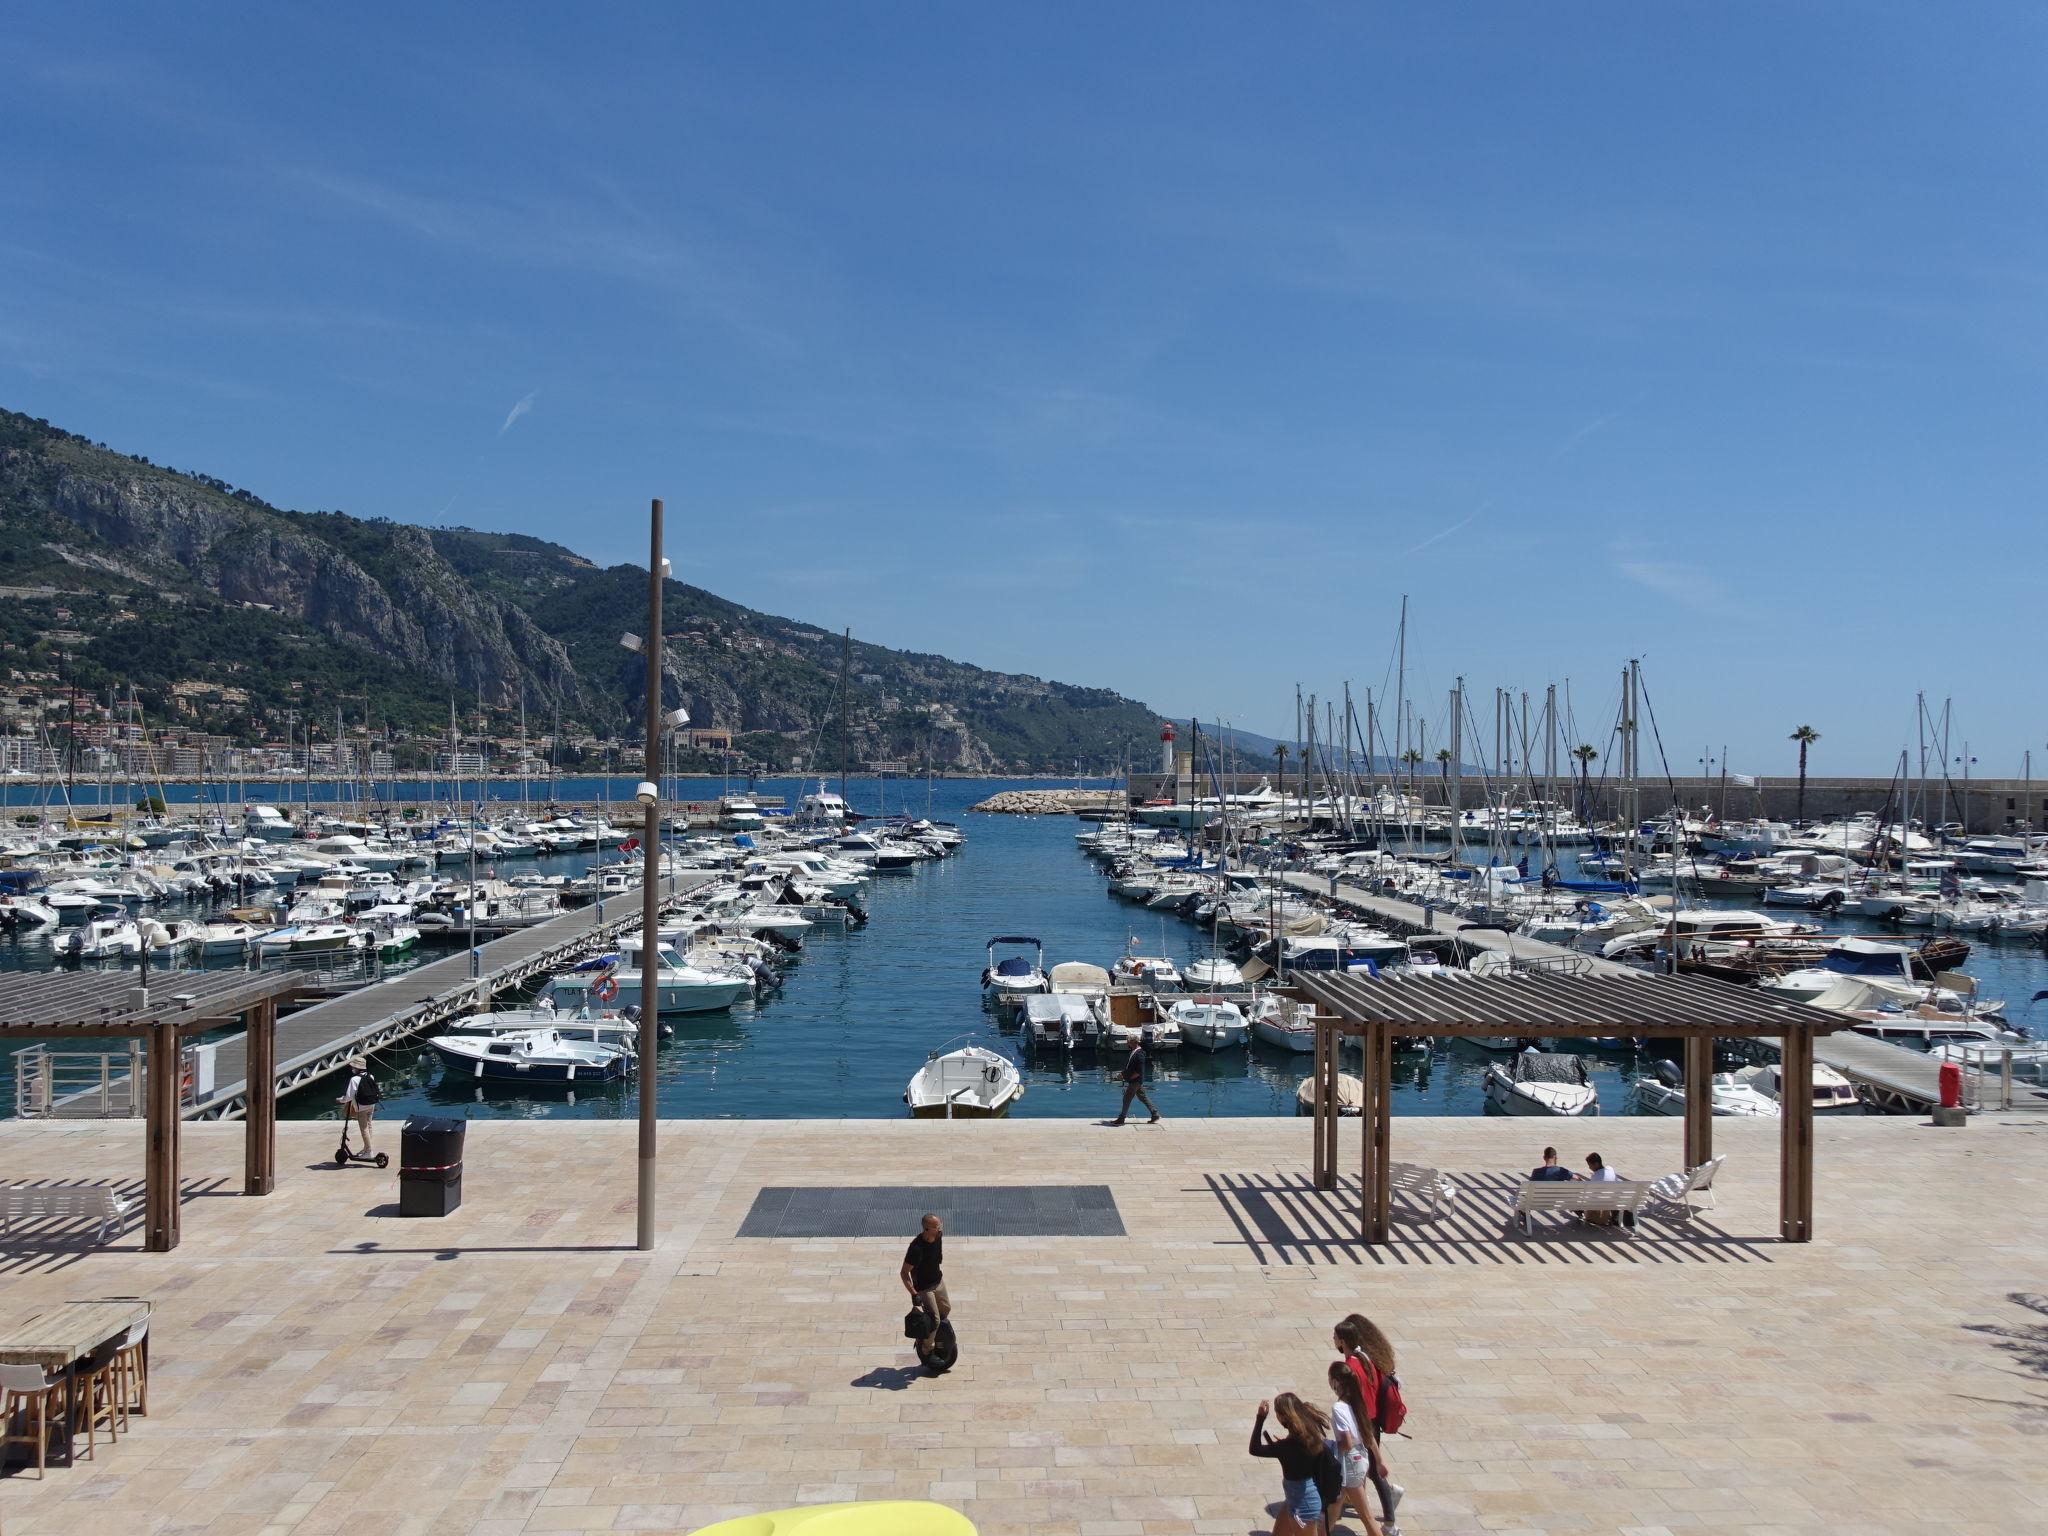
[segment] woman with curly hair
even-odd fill
[[[1368,1460],[1367,1476],[1376,1490],[1381,1506],[1381,1536],[1401,1536],[1394,1514],[1405,1490],[1390,1481],[1383,1454],[1379,1418],[1382,1380],[1395,1375],[1395,1352],[1386,1335],[1364,1316],[1354,1313],[1341,1320],[1333,1329],[1333,1342],[1357,1378],[1366,1412],[1363,1426]]]

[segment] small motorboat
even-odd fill
[[[615,1045],[567,1039],[553,1027],[499,1035],[447,1035],[435,1037],[428,1042],[444,1062],[449,1079],[560,1084],[607,1082],[624,1077],[635,1058]]]
[[[1486,1068],[1484,1083],[1486,1098],[1498,1109],[1508,1114],[1566,1116],[1598,1115],[1598,1098],[1583,1062],[1577,1055],[1543,1052],[1532,1048],[1523,1050],[1507,1064],[1495,1063]]]
[[[970,1045],[947,1053],[933,1052],[909,1082],[903,1097],[914,1118],[992,1118],[1005,1116],[1025,1089],[1015,1063],[986,1047]]]
[[[1138,986],[1156,992],[1181,992],[1184,984],[1183,976],[1170,959],[1164,957],[1127,954],[1118,960],[1112,974],[1117,985]]]
[[[239,958],[245,956],[269,929],[246,921],[230,920],[204,924],[199,943],[200,953],[207,958]]]
[[[1088,996],[1075,993],[1046,993],[1023,997],[1023,1032],[1027,1044],[1037,1049],[1070,1050],[1095,1045],[1100,1035],[1093,1004]]]
[[[641,1027],[639,1018],[608,1012],[602,1015],[567,1015],[546,1007],[538,1007],[481,1012],[460,1017],[447,1024],[445,1033],[452,1035],[498,1036],[525,1033],[549,1028],[566,1040],[591,1042],[616,1047],[637,1055]],[[657,1024],[659,1035],[672,1035],[671,1025]]]
[[[987,965],[981,977],[983,988],[999,1006],[1015,1006],[1023,997],[1046,992],[1048,983],[1043,967],[1043,946],[1038,939],[1027,936],[1000,936],[989,940],[987,946]],[[1031,954],[1014,953],[998,958],[998,948],[1022,950],[1028,948]]]
[[[1243,991],[1248,985],[1240,966],[1224,957],[1212,956],[1192,961],[1184,973],[1184,981],[1188,990],[1201,993]]]
[[[1356,1076],[1340,1073],[1337,1082],[1337,1112],[1340,1117],[1358,1117],[1363,1113],[1364,1089],[1362,1080]],[[1315,1113],[1317,1092],[1315,1079],[1311,1077],[1302,1080],[1298,1087],[1296,1097],[1296,1116],[1310,1116]]]
[[[1766,1096],[1752,1083],[1730,1073],[1714,1073],[1710,1083],[1711,1113],[1718,1118],[1775,1118],[1781,1113],[1776,1097]],[[1634,1079],[1632,1087],[1637,1108],[1641,1113],[1682,1116],[1686,1109],[1686,1089],[1681,1072],[1673,1062],[1658,1062],[1653,1072]]]
[[[1826,1063],[1815,1061],[1812,1074],[1813,1112],[1819,1114],[1861,1113],[1862,1106],[1853,1082]],[[1782,1112],[1781,1065],[1775,1061],[1741,1069],[1736,1074],[1737,1079],[1747,1084],[1755,1091],[1779,1104]]]
[[[1167,1016],[1176,1027],[1184,1044],[1213,1052],[1243,1045],[1249,1038],[1250,1026],[1243,1012],[1235,1003],[1213,1000],[1192,1000],[1173,1003]]]
[[[1269,994],[1259,998],[1252,1008],[1251,1027],[1253,1035],[1263,1042],[1281,1049],[1299,1053],[1310,1053],[1315,1049],[1315,1011],[1313,1006]]]

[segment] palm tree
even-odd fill
[[[1435,755],[1435,760],[1439,767],[1440,777],[1445,789],[1446,805],[1449,805],[1448,773],[1452,757],[1451,751],[1447,748],[1440,748]]]
[[[1580,797],[1580,818],[1590,823],[1591,815],[1590,784],[1589,779],[1590,765],[1600,755],[1592,745],[1583,743],[1570,750],[1570,755],[1579,763],[1581,784]]]
[[[1806,790],[1809,747],[1820,739],[1820,733],[1809,725],[1802,724],[1788,738],[1799,745],[1797,804],[1794,821],[1804,821],[1804,799]]]
[[[1414,793],[1414,771],[1423,759],[1420,751],[1412,747],[1402,753],[1401,760],[1408,770],[1408,793],[1412,800]]]

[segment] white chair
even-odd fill
[[[33,1443],[39,1479],[46,1474],[50,1430],[49,1419],[51,1401],[64,1384],[64,1375],[49,1375],[39,1365],[0,1365],[0,1454],[10,1445]],[[17,1410],[22,1416],[22,1429],[18,1434],[9,1427]],[[35,1433],[29,1434],[32,1411]]]
[[[1456,1197],[1457,1187],[1436,1168],[1408,1163],[1394,1162],[1390,1164],[1389,1181],[1391,1189],[1418,1201],[1426,1201],[1432,1216],[1440,1215],[1443,1202]]]
[[[1698,1208],[1714,1209],[1717,1204],[1711,1190],[1715,1176],[1726,1159],[1724,1155],[1714,1158],[1685,1173],[1674,1173],[1657,1180],[1652,1184],[1652,1195],[1659,1203],[1677,1208],[1689,1217]]]

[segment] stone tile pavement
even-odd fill
[[[1395,1155],[1444,1167],[1465,1187],[1442,1221],[1405,1220],[1386,1251],[1355,1244],[1355,1189],[1335,1198],[1306,1191],[1306,1121],[1191,1120],[1113,1130],[1091,1123],[730,1122],[665,1124],[660,1248],[633,1252],[634,1129],[629,1123],[477,1122],[470,1133],[466,1205],[445,1221],[397,1219],[395,1172],[325,1169],[332,1124],[283,1124],[278,1193],[239,1196],[239,1126],[187,1127],[184,1244],[171,1256],[141,1254],[133,1230],[103,1251],[32,1236],[0,1243],[0,1326],[62,1299],[137,1293],[156,1299],[154,1414],[89,1465],[0,1482],[0,1529],[9,1535],[456,1536],[595,1530],[683,1531],[733,1512],[850,1497],[927,1496],[958,1505],[986,1531],[1114,1536],[1266,1530],[1278,1476],[1244,1452],[1252,1403],[1288,1388],[1322,1399],[1330,1322],[1353,1309],[1372,1315],[1400,1346],[1412,1437],[1391,1450],[1407,1532],[2048,1530],[2048,1127],[1857,1118],[1820,1124],[1815,1244],[1777,1245],[1774,1129],[1722,1123],[1721,1207],[1686,1229],[1652,1225],[1641,1239],[1566,1227],[1526,1240],[1507,1232],[1504,1189],[1552,1136],[1571,1160],[1598,1149],[1631,1177],[1677,1166],[1677,1121],[1399,1120]],[[763,1240],[735,1236],[763,1185],[1107,1183],[1126,1237],[954,1239],[947,1259],[964,1359],[948,1378],[923,1379],[900,1335],[899,1238]],[[0,1180],[140,1177],[139,1124],[2,1124]]]

